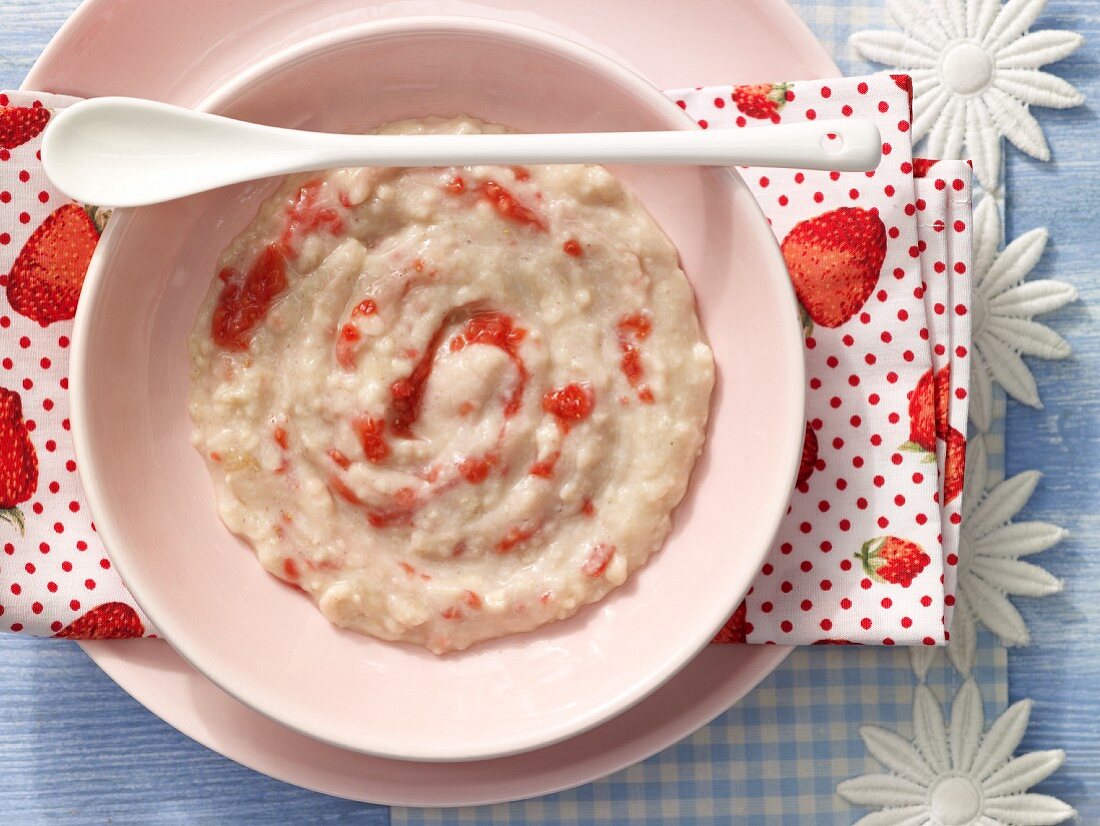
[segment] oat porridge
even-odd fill
[[[568,617],[623,583],[664,541],[702,445],[713,378],[712,354],[700,334],[692,294],[672,244],[634,197],[604,167],[587,165],[488,167],[356,168],[289,177],[219,259],[219,272],[197,318],[190,340],[194,440],[212,472],[220,516],[228,528],[248,541],[266,570],[307,593],[336,626],[445,652]],[[473,119],[428,119],[384,126],[386,133],[504,131]]]

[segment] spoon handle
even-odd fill
[[[882,150],[878,129],[869,121],[848,119],[771,126],[755,129],[734,130],[528,134],[415,135],[411,136],[369,135],[361,136],[315,135],[313,148],[324,155],[326,166],[363,165],[396,166],[425,166],[534,163],[585,163],[795,167],[820,170],[867,171],[876,167]]]
[[[725,166],[742,165],[864,172],[876,167],[881,155],[881,139],[876,125],[861,119],[829,120],[746,129],[540,134],[394,135],[357,135],[318,133],[258,125],[151,101],[114,97],[85,100],[65,109],[52,120],[43,138],[42,159],[46,173],[59,189],[78,201],[116,207],[138,206],[165,201],[233,183],[289,173],[347,166],[441,166],[498,163],[629,163]]]

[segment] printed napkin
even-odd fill
[[[0,318],[0,546],[0,629],[37,635],[87,639],[141,636],[150,632],[147,623],[113,569],[88,512],[76,466],[70,429],[67,368],[73,317],[86,270],[107,216],[103,212],[68,201],[49,183],[40,165],[40,135],[53,113],[78,99],[68,97],[14,92],[0,95]]]
[[[872,174],[742,169],[780,241],[803,313],[808,383],[805,441],[797,485],[778,539],[747,598],[715,641],[765,643],[943,644],[954,590],[965,431],[969,341],[970,173],[966,163],[913,161],[909,138],[909,78],[882,75],[855,79],[698,88],[667,92],[704,128],[750,128],[773,123],[856,116],[874,118],[884,136],[884,162]],[[7,93],[0,100],[0,415],[0,631],[85,639],[153,635],[153,631],[114,571],[84,504],[69,429],[66,373],[72,321],[83,277],[107,215],[64,198],[46,180],[39,161],[40,136],[52,113],[75,99],[43,94]]]
[[[875,75],[871,77],[673,90],[666,93],[704,128],[750,128],[773,123],[856,117],[873,119],[883,136],[883,159],[875,172],[859,173],[745,169],[742,174],[760,203],[781,246],[800,305],[805,338],[807,377],[807,419],[802,460],[790,507],[775,544],[745,600],[716,641],[795,644],[838,643],[937,645],[946,642],[954,596],[964,457],[969,365],[970,170],[966,163],[913,160],[910,137],[911,87],[908,76]]]

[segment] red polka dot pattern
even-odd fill
[[[884,138],[883,158],[871,181],[861,173],[744,169],[745,180],[758,198],[781,245],[798,225],[829,220],[827,214],[844,208],[879,218],[886,256],[861,305],[844,318],[814,321],[814,304],[807,303],[806,361],[808,386],[806,415],[819,449],[812,473],[802,474],[774,549],[745,600],[748,643],[807,644],[824,640],[892,645],[943,644],[953,596],[955,568],[945,565],[945,549],[955,551],[958,542],[957,497],[943,508],[946,450],[944,439],[925,438],[911,420],[910,401],[924,374],[950,367],[951,384],[949,425],[965,433],[970,313],[933,311],[933,307],[969,307],[969,172],[964,162],[939,162],[935,171],[950,183],[937,189],[934,177],[915,179],[933,165],[912,158],[908,93],[887,75],[862,79],[793,84],[794,95],[770,119],[787,123],[858,115],[874,120]],[[754,128],[768,121],[739,110],[730,86],[670,92],[696,121],[706,120],[709,128]],[[798,256],[811,257],[815,251],[800,232]]]
[[[971,252],[970,221],[971,208],[970,197],[971,170],[964,161],[931,162],[919,159],[914,162],[917,201],[926,201],[928,210],[918,220],[918,235],[926,245],[924,256],[933,263],[931,268],[925,267],[926,294],[925,300],[930,338],[935,343],[932,350],[934,371],[949,370],[953,392],[936,399],[949,404],[947,418],[953,428],[964,433],[968,412],[967,387],[957,379],[969,376],[970,366],[968,355],[971,334],[969,312],[947,313],[947,307],[968,307],[970,303],[970,280],[967,275]],[[955,495],[947,502],[947,443],[941,438],[936,441],[937,486],[941,505],[941,540],[946,561],[943,572],[944,624],[950,627],[957,581],[957,552],[961,519],[961,496]],[[919,524],[935,524],[924,512],[916,514]],[[954,185],[955,180],[962,184],[958,189]],[[945,178],[954,182],[947,187]]]
[[[26,536],[16,543],[12,525],[0,523],[4,565],[0,566],[0,630],[40,636],[57,635],[100,604],[116,602],[137,608],[110,564],[103,565],[106,555],[92,525],[76,469],[70,432],[67,370],[72,321],[58,321],[45,327],[13,310],[0,289],[0,349],[6,356],[0,363],[0,386],[19,393],[27,428],[39,460],[38,486],[31,498],[21,506],[26,522]],[[52,211],[70,202],[47,181],[38,158],[40,135],[0,153],[0,272],[5,285],[13,264],[30,236]],[[73,100],[57,96],[14,93],[3,106],[42,106],[55,111]],[[86,622],[91,634],[97,623]]]

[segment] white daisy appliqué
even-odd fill
[[[984,197],[973,213],[972,330],[971,387],[970,418],[983,433],[990,427],[993,414],[992,382],[1000,384],[1010,396],[1033,407],[1041,407],[1036,381],[1020,355],[1029,355],[1049,359],[1064,359],[1072,352],[1067,342],[1051,329],[1033,320],[1037,316],[1053,311],[1076,299],[1077,293],[1072,285],[1056,280],[1024,281],[1045,251],[1048,235],[1044,228],[1036,228],[1015,239],[1002,250],[998,251],[1002,235],[1000,214],[992,198]]]
[[[854,826],[1011,826],[1015,824],[1058,824],[1074,816],[1074,809],[1054,797],[1026,792],[1059,768],[1065,756],[1061,750],[1034,752],[1012,757],[1027,729],[1032,702],[1025,699],[1011,706],[985,730],[982,697],[973,679],[967,679],[953,700],[949,725],[933,692],[926,685],[917,686],[913,710],[914,742],[888,729],[867,725],[859,731],[868,751],[891,773],[865,775],[840,783],[836,791],[852,804],[879,809],[859,820]]]
[[[947,655],[958,671],[969,675],[975,662],[977,624],[984,625],[1006,645],[1022,645],[1029,641],[1028,629],[1008,596],[1041,597],[1060,591],[1063,584],[1044,569],[1019,559],[1052,547],[1068,535],[1063,528],[1043,522],[1012,522],[1013,517],[1026,505],[1041,476],[1033,471],[1020,473],[986,490],[988,460],[984,440],[977,438],[968,445],[962,507],[963,515],[957,561],[958,585]],[[935,653],[914,649],[913,666],[919,678],[923,678]]]
[[[1027,32],[1045,6],[1045,0],[962,0],[887,0],[887,9],[904,31],[870,31],[853,34],[850,42],[861,57],[910,73],[913,83],[915,117],[912,125],[914,142],[928,134],[927,154],[934,158],[959,159],[964,147],[985,190],[999,195],[1002,135],[1027,154],[1044,161],[1050,154],[1044,133],[1028,109],[1031,105],[1058,108],[1074,107],[1083,103],[1083,95],[1067,82],[1039,68],[1067,57],[1084,41],[1077,33],[1054,30]]]

